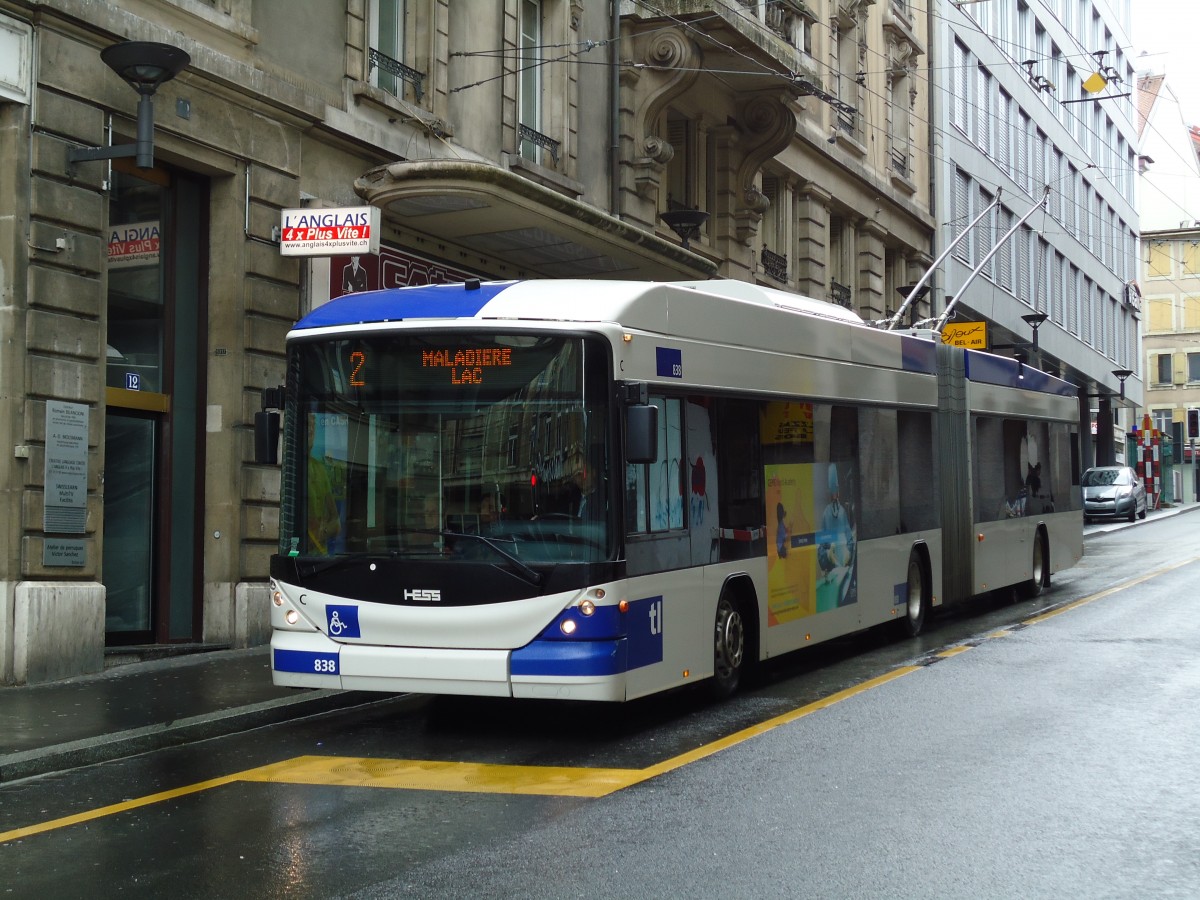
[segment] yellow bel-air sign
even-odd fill
[[[957,322],[944,325],[941,332],[942,342],[945,344],[973,349],[987,349],[987,322]]]

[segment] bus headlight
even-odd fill
[[[579,603],[579,609],[581,614],[586,617],[589,617],[593,615],[595,611],[595,603],[589,599],[585,599]]]
[[[284,600],[282,592],[277,590],[273,593],[272,598],[273,602],[276,607],[282,607]]]
[[[286,622],[290,625],[295,625],[299,619],[299,613],[294,609],[289,609],[284,616]]]
[[[560,623],[560,629],[565,636],[569,636],[573,635],[577,628],[576,622],[573,619],[567,618]]]

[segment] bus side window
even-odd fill
[[[660,532],[684,527],[683,501],[681,468],[682,464],[682,402],[677,398],[658,397],[650,397],[650,403],[658,408],[658,457],[654,462],[647,464],[628,464],[626,475],[626,528],[630,534]]]
[[[938,480],[935,476],[937,447],[934,440],[933,419],[930,413],[923,411],[899,411],[898,416],[898,466],[902,533],[936,528],[940,520],[940,493]]]
[[[760,425],[761,404],[751,400],[723,399],[715,403],[715,456],[717,461],[719,490],[717,497],[721,560],[741,559],[764,555],[766,546]]]

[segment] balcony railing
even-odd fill
[[[524,150],[527,143],[533,147],[539,148],[549,153],[557,166],[561,143],[540,132],[524,124],[520,124],[518,130],[518,139],[522,146],[522,155],[525,155]]]
[[[855,134],[856,126],[855,118],[856,114],[853,109],[837,108],[837,123],[840,130],[852,136]]]
[[[425,74],[406,65],[371,47],[368,54],[369,72],[376,68],[412,85],[415,100],[420,103],[423,99]]]
[[[765,40],[770,34],[780,38],[795,49],[811,54],[811,30],[820,19],[811,7],[818,5],[811,0],[740,0],[673,0],[668,5],[673,16],[691,16],[701,12],[710,17],[723,19],[727,25],[731,25],[739,35],[759,45],[760,49],[770,52],[770,42]],[[871,4],[877,0],[868,0]]]
[[[850,286],[842,284],[836,281],[831,281],[830,288],[830,298],[833,303],[844,307],[850,310],[852,301],[852,290]]]
[[[770,277],[782,282],[786,282],[788,273],[788,261],[786,256],[774,252],[764,247],[761,251],[760,259],[764,272]]]
[[[890,154],[890,162],[892,170],[903,177],[908,177],[909,171],[908,153],[906,149],[893,147]]]

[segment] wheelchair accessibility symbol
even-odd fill
[[[326,609],[327,621],[327,632],[331,638],[357,638],[361,637],[357,606],[349,605],[327,605]]]

